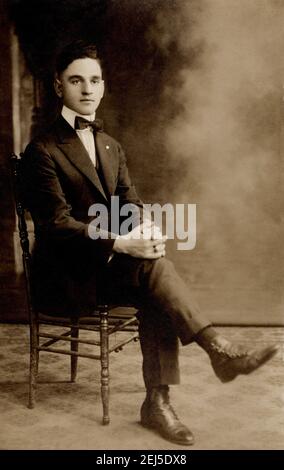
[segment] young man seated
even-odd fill
[[[64,48],[56,61],[55,90],[62,103],[62,112],[48,131],[31,142],[25,151],[24,164],[28,201],[35,227],[36,243],[33,259],[33,275],[37,296],[48,311],[49,305],[57,305],[59,315],[64,309],[84,314],[89,313],[95,308],[98,294],[103,290],[109,301],[132,302],[139,308],[139,330],[143,360],[143,373],[146,389],[146,397],[141,409],[141,424],[155,430],[168,440],[183,445],[193,445],[194,438],[190,430],[180,422],[170,403],[169,394],[169,385],[179,383],[178,351],[178,338],[184,346],[194,341],[207,352],[216,375],[223,382],[231,381],[240,374],[249,374],[273,357],[279,348],[275,345],[263,348],[247,350],[230,342],[219,334],[199,310],[188,287],[177,273],[173,263],[166,258],[166,239],[150,221],[140,221],[129,233],[117,235],[110,233],[101,237],[92,236],[92,222],[95,218],[89,215],[90,207],[97,203],[105,206],[111,218],[111,196],[119,196],[120,206],[131,204],[142,211],[143,204],[131,182],[124,153],[119,143],[103,131],[95,119],[95,114],[104,93],[101,63],[94,45],[77,41]]]

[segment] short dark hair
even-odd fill
[[[59,75],[75,60],[85,58],[89,58],[97,60],[101,67],[102,67],[101,61],[98,54],[97,48],[95,44],[82,40],[76,40],[67,45],[61,50],[57,56],[55,64],[55,72]]]

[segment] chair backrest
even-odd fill
[[[26,211],[24,193],[24,180],[22,168],[22,155],[17,156],[14,152],[11,157],[12,180],[16,211],[18,220],[18,226],[20,241],[22,252],[23,265],[24,269],[26,284],[27,297],[30,316],[33,312],[32,304],[31,285],[31,258],[29,246],[29,239],[26,220]]]

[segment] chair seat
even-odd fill
[[[108,321],[108,325],[113,325],[119,323],[120,321],[129,319],[135,316],[137,312],[136,308],[128,306],[108,306],[108,314],[109,312]],[[39,322],[44,322],[61,325],[70,325],[70,317],[66,316],[61,316],[55,315],[38,312],[38,316]],[[72,317],[74,320],[77,319],[79,324],[96,325],[100,324],[100,319],[99,315],[97,311],[95,311],[94,314],[85,316]],[[138,324],[138,320],[135,323],[136,326]]]

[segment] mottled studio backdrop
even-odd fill
[[[148,202],[197,203],[197,246],[192,252],[176,252],[174,241],[169,243],[169,255],[176,261],[178,269],[192,285],[201,304],[214,320],[222,322],[280,322],[283,318],[283,158],[284,0],[127,0],[97,1],[93,0],[23,1],[10,1],[12,19],[30,70],[44,85],[45,94],[41,95],[42,105],[47,121],[51,116],[52,94],[50,84],[53,55],[62,45],[75,37],[84,37],[96,41],[105,59],[105,75],[107,90],[99,115],[104,118],[107,131],[120,141],[126,150],[134,181],[142,197]]]

